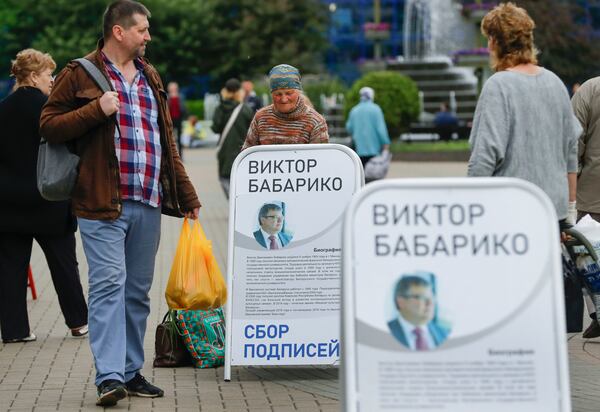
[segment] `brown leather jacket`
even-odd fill
[[[115,220],[121,215],[122,201],[120,195],[120,173],[114,144],[115,116],[107,117],[101,109],[99,98],[104,94],[78,63],[71,62],[61,71],[54,84],[52,92],[42,111],[40,123],[40,133],[50,142],[68,142],[74,152],[80,156],[79,175],[72,197],[72,206],[75,216],[97,220]],[[164,214],[181,217],[183,212],[188,212],[200,206],[195,190],[185,170],[177,151],[173,136],[172,122],[168,111],[168,98],[158,73],[152,65],[144,60],[144,73],[157,101],[159,112],[160,139],[162,150],[160,181],[162,188],[161,206]],[[100,53],[103,44],[102,39],[98,45],[98,49],[85,57],[106,73]]]

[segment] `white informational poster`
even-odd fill
[[[343,212],[363,183],[362,170],[359,157],[349,148],[335,144],[312,145],[274,145],[253,147],[241,153],[234,163],[231,177],[228,265],[228,284],[229,292],[226,314],[227,337],[225,363],[225,380],[229,380],[231,365],[299,365],[338,364],[340,348],[341,256]]]
[[[356,195],[347,211],[344,224],[342,300],[342,355],[344,411],[535,412],[569,412],[570,408],[563,288],[558,221],[552,202],[539,188],[523,180],[506,178],[462,178],[458,179],[418,179],[388,180],[369,185]]]

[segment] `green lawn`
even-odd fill
[[[445,152],[468,151],[470,150],[468,140],[459,140],[455,141],[442,142],[440,141],[424,142],[393,142],[391,145],[391,149],[392,153],[421,152]]]

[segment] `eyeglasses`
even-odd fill
[[[434,298],[435,297],[430,296],[416,295],[400,295],[403,297],[407,299],[413,299],[424,302],[433,302]]]
[[[268,219],[279,220],[283,220],[284,218],[283,216],[279,215],[272,216],[266,215],[268,216],[263,216],[263,218]]]

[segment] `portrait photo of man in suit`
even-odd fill
[[[283,206],[283,202],[281,205],[274,203],[265,203],[261,208],[258,215],[259,229],[254,232],[253,234],[257,242],[264,248],[272,250],[280,249],[288,245],[292,239],[292,235],[284,231],[285,216]]]
[[[426,276],[414,274],[406,274],[401,277],[396,284],[394,295],[394,303],[398,311],[398,317],[388,322],[388,326],[393,336],[404,346],[414,351],[428,351],[436,348],[447,339],[450,331],[435,320],[436,308],[436,298],[433,285],[435,278],[433,274]]]

